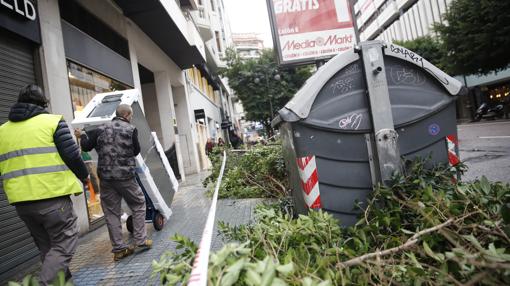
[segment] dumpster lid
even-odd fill
[[[272,122],[273,126],[279,125],[282,121],[293,122],[307,118],[318,94],[326,83],[338,72],[348,65],[360,59],[359,55],[354,48],[334,57],[323,66],[319,68],[317,72],[308,79],[305,84],[285,106],[277,113],[279,114]],[[405,48],[394,44],[383,44],[385,55],[397,58],[411,63],[421,68],[432,76],[444,86],[448,93],[454,96],[459,95],[463,89],[460,82],[442,71],[420,56]]]

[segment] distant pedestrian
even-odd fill
[[[224,138],[219,137],[221,138],[218,138],[218,142],[217,145],[221,147],[225,145],[225,143],[223,139]]]
[[[214,147],[214,143],[211,138],[208,138],[206,143],[205,150],[207,156],[209,156],[212,152]]]
[[[234,131],[230,131],[229,136],[230,137],[230,141],[234,149],[238,149],[244,142],[243,141]]]
[[[12,107],[9,114],[9,121],[0,126],[0,171],[4,190],[10,204],[12,204],[30,232],[39,250],[42,263],[39,279],[42,285],[47,285],[53,282],[59,271],[64,271],[67,281],[71,278],[69,264],[76,250],[78,238],[78,230],[77,219],[70,196],[82,193],[82,187],[77,179],[87,183],[88,173],[86,167],[80,156],[80,150],[73,138],[66,123],[61,115],[49,114],[46,109],[48,102],[41,89],[36,85],[28,85],[21,90],[17,102]]]
[[[132,254],[135,250],[146,250],[152,248],[152,240],[147,239],[145,220],[145,214],[146,208],[144,195],[136,180],[135,169],[135,158],[140,152],[137,129],[130,122],[134,113],[129,105],[121,104],[116,108],[116,117],[112,121],[86,133],[77,132],[81,139],[81,146],[83,151],[89,151],[95,148],[98,154],[98,175],[100,180],[101,194],[101,202],[114,254],[114,260],[117,261]],[[121,199],[126,201],[133,214],[133,233],[135,245],[130,247],[123,240],[121,218]]]

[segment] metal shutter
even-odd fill
[[[20,89],[24,86],[30,83],[35,83],[33,52],[33,48],[31,44],[4,32],[0,31],[0,125],[7,121],[9,110],[11,106],[15,103]],[[0,283],[14,276],[22,264],[30,264],[34,262],[39,253],[28,230],[17,214],[14,208],[9,205],[0,181]]]

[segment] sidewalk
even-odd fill
[[[187,177],[186,183],[181,185],[179,191],[175,196],[171,208],[173,213],[162,231],[155,231],[152,224],[147,224],[148,236],[153,239],[154,245],[151,250],[133,255],[118,262],[114,262],[106,226],[100,228],[86,235],[80,239],[78,248],[71,264],[71,269],[75,285],[79,286],[94,285],[159,285],[158,277],[152,277],[152,271],[151,262],[158,259],[166,250],[175,250],[175,244],[168,239],[176,233],[189,237],[198,244],[200,240],[209,209],[211,199],[206,196],[206,190],[202,185],[201,181],[208,174],[203,173]],[[218,200],[216,221],[224,221],[233,224],[240,224],[247,223],[252,220],[253,208],[262,200],[256,199],[248,200]],[[219,249],[223,244],[219,236],[214,236],[212,244],[212,249]],[[124,227],[125,240],[129,238],[129,234]]]

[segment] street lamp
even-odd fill
[[[273,109],[272,100],[272,96],[273,95],[269,94],[269,78],[268,73],[264,73],[264,77],[266,85],[266,93],[269,99],[270,109],[270,118],[272,121],[273,114],[274,116]],[[280,81],[281,77],[277,72],[273,77],[274,80],[279,81]],[[257,78],[253,79],[256,84],[260,83],[261,79],[257,77]],[[276,72],[278,71],[274,71],[272,72]]]

